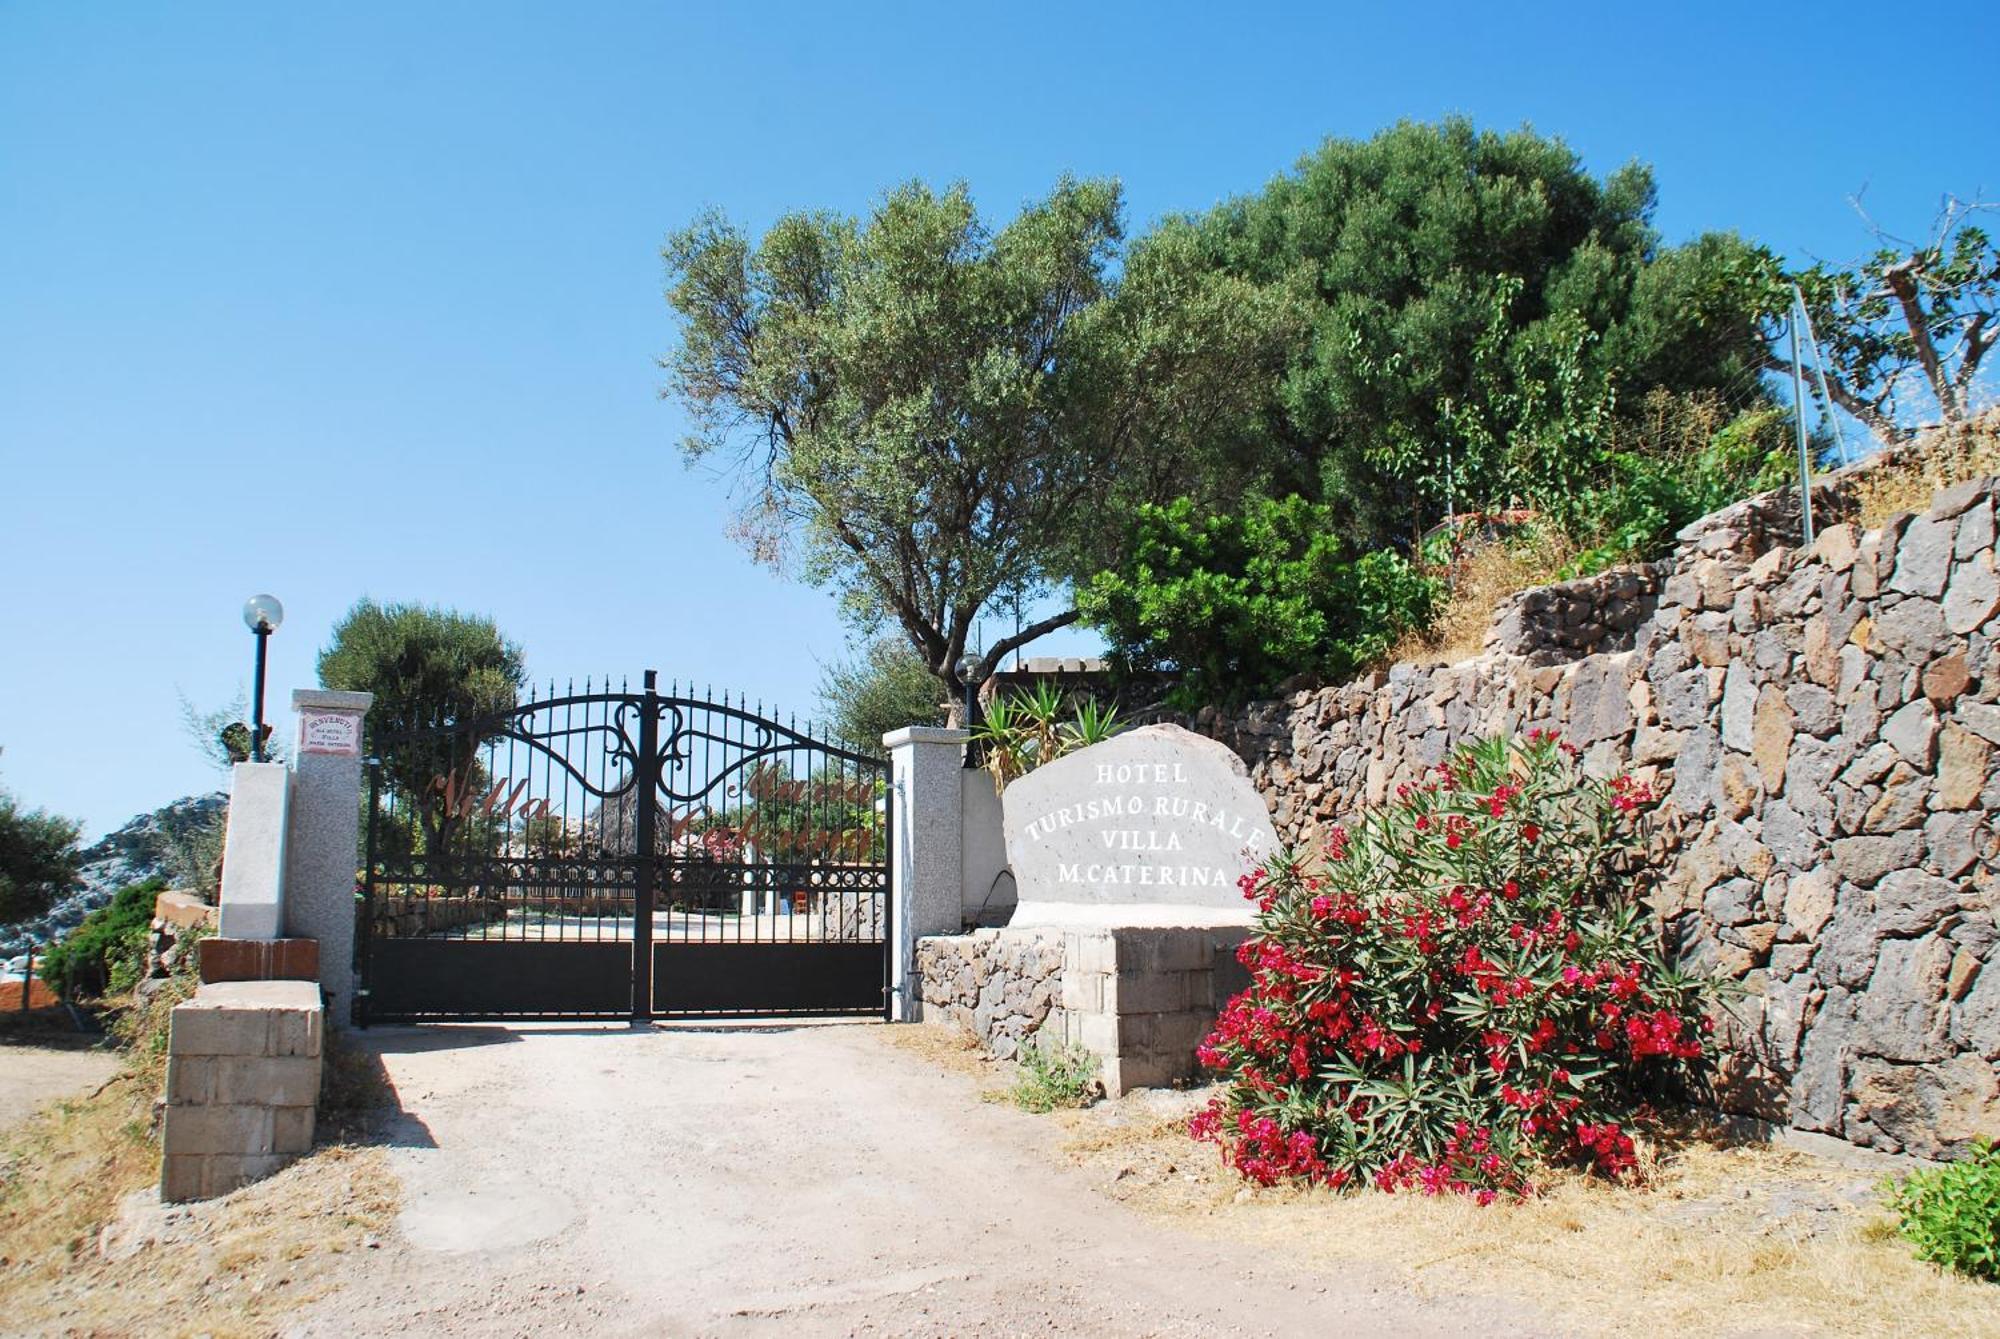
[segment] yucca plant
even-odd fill
[[[1108,739],[1123,729],[1115,708],[1088,698],[1081,699],[1066,720],[1063,715],[1070,696],[1045,681],[991,702],[971,737],[999,791],[1013,780],[1068,753]]]

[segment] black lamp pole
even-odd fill
[[[265,746],[264,708],[268,640],[272,630],[268,623],[261,621],[254,630],[256,641],[252,726],[253,740],[252,756],[254,761],[261,763],[267,761]]]
[[[284,613],[281,603],[271,595],[259,594],[246,601],[243,611],[244,622],[256,638],[256,645],[252,710],[252,746],[250,752],[252,760],[261,763],[266,761],[264,710],[268,639],[282,621]]]

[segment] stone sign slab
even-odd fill
[[[1247,923],[1251,910],[1238,885],[1243,874],[1278,846],[1266,805],[1249,783],[1243,763],[1229,747],[1174,725],[1156,725],[1135,729],[1042,766],[1009,784],[1002,797],[1007,852],[1020,902],[1010,925],[1207,925]]]
[[[300,714],[300,752],[307,754],[342,756],[356,756],[360,753],[361,733],[361,716],[347,712],[306,712]]]

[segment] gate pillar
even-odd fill
[[[285,934],[319,941],[320,982],[327,999],[326,1019],[340,1027],[353,1018],[356,871],[361,861],[359,835],[362,758],[362,720],[373,701],[372,693],[295,689],[291,702],[301,725],[294,752],[289,842],[286,851]]]
[[[884,735],[883,742],[890,752],[894,793],[891,872],[890,1019],[899,1022],[917,1021],[920,1010],[913,982],[916,940],[926,936],[957,933],[962,928],[964,827],[963,798],[964,749],[970,733],[958,729],[912,726]]]

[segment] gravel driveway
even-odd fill
[[[384,1029],[356,1035],[383,1063],[404,1112],[388,1133],[404,1203],[398,1234],[344,1264],[339,1288],[291,1327],[301,1334],[965,1335],[1472,1334],[1549,1333],[1531,1318],[1499,1316],[1490,1300],[1419,1298],[1386,1279],[1298,1274],[1242,1245],[1211,1241],[1108,1200],[1058,1159],[1055,1122],[979,1101],[970,1082],[886,1042],[881,1024],[736,1025],[664,1026],[648,1031],[590,1027]]]

